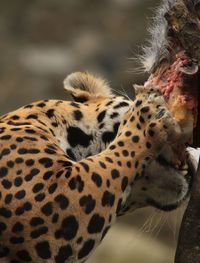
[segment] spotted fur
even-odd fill
[[[83,74],[81,78],[76,79],[76,87],[87,87],[88,91],[70,86],[70,90],[75,101],[46,100],[33,103],[0,117],[0,262],[4,263],[35,262],[39,263],[48,262],[64,263],[69,262],[84,262],[100,243],[117,217],[142,206],[151,205],[167,210],[177,207],[189,192],[191,175],[185,176],[179,171],[170,166],[166,168],[156,160],[166,146],[170,154],[170,143],[175,142],[180,135],[180,129],[170,114],[162,98],[156,89],[140,89],[134,102],[115,96],[109,91],[105,92],[106,96],[96,94],[96,85],[100,83],[108,90],[108,86],[92,76]],[[88,92],[90,83],[92,79],[93,93]],[[70,75],[70,82],[64,83],[74,83]],[[83,82],[86,76],[88,81]]]

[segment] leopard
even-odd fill
[[[118,217],[131,212],[140,207],[153,206],[165,211],[173,210],[183,202],[189,194],[193,179],[193,167],[189,157],[184,165],[178,168],[172,164],[173,154],[172,145],[181,139],[181,130],[178,124],[171,114],[163,98],[156,87],[136,87],[136,96],[134,100],[114,95],[108,84],[101,78],[85,73],[78,72],[70,75],[64,81],[65,88],[71,93],[74,101],[58,100],[45,100],[34,102],[0,117],[0,259],[0,263],[48,262],[63,263],[72,262],[81,263],[86,261],[101,242]]]

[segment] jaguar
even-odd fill
[[[173,145],[181,140],[181,129],[169,111],[163,98],[155,87],[136,87],[136,97],[133,101],[123,97],[114,95],[108,84],[103,80],[88,73],[78,73],[70,74],[64,81],[65,88],[73,97],[73,101],[55,100],[45,100],[32,103],[0,117],[0,263],[38,262],[36,263],[49,262],[63,263],[70,262],[84,263],[99,244],[118,217],[131,212],[140,207],[152,206],[165,211],[173,210],[181,204],[187,197],[190,191],[194,172],[193,165],[184,147],[184,160],[174,152]]]

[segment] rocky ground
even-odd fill
[[[153,14],[152,9],[160,2],[155,0],[76,0],[45,0],[41,1],[37,0],[20,0],[16,1],[1,1],[0,6],[0,104],[0,115],[32,101],[47,98],[68,98],[62,87],[62,81],[66,75],[74,71],[87,70],[101,75],[108,79],[113,88],[124,92],[124,89],[131,97],[133,94],[132,83],[142,83],[145,78],[145,74],[139,74],[141,70],[137,62],[136,55],[141,52],[141,47],[147,36],[147,27],[151,25],[148,17]],[[178,227],[181,216],[177,214],[169,215],[162,213],[155,214],[152,209],[147,209],[138,212],[121,220],[110,232],[106,238],[104,244],[98,249],[88,263],[131,263],[169,263],[173,262],[173,258]]]

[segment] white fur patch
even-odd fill
[[[166,20],[164,16],[167,11],[174,5],[175,1],[176,0],[163,0],[161,6],[156,10],[156,14],[154,15],[153,24],[149,29],[150,36],[150,40],[148,40],[146,47],[143,47],[143,53],[140,57],[141,64],[145,71],[151,73],[159,63],[160,61],[164,59],[168,60],[169,58],[168,45],[167,33],[168,25]]]

